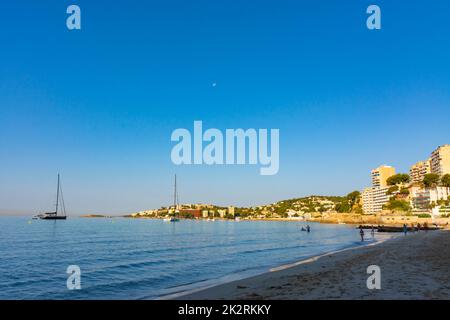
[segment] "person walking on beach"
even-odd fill
[[[361,225],[360,230],[360,234],[362,243],[364,240],[364,231]]]
[[[403,227],[403,231],[405,235],[407,235],[408,229],[406,224],[404,224]]]

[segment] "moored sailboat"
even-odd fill
[[[178,202],[177,183],[177,179],[175,174],[174,187],[174,209],[173,214],[175,214],[171,217],[167,217],[163,219],[163,221],[170,222],[178,222],[179,220],[180,219],[176,216],[179,214],[178,206],[179,206]]]
[[[66,213],[64,200],[62,190],[60,183],[60,176],[58,173],[57,190],[56,203],[56,207],[54,212],[48,212],[41,214],[40,214],[36,217],[43,220],[65,220],[67,217]],[[57,213],[60,211],[60,214]]]

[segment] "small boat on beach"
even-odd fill
[[[377,230],[379,232],[404,232],[404,231],[403,227],[387,226],[380,226],[382,227],[378,227]],[[434,231],[442,229],[438,227],[423,227],[423,225],[420,229],[420,230],[416,227],[407,227],[407,231],[409,232],[424,231]]]

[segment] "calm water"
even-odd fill
[[[133,219],[92,219],[74,218],[63,221],[44,221],[13,217],[1,217],[0,222],[0,299],[152,299],[202,286],[236,279],[266,271],[272,267],[300,260],[306,257],[347,247],[361,245],[358,230],[348,226],[311,224],[312,233],[300,232],[301,222],[185,221],[170,223],[157,220]],[[81,290],[68,290],[66,286],[67,275],[66,270],[69,265],[78,265],[81,269]]]

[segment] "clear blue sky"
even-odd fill
[[[226,1],[222,0],[108,1],[79,0],[31,1],[18,0],[0,3],[0,213],[16,212],[33,214],[53,206],[57,171],[62,174],[65,199],[70,213],[121,213],[162,206],[171,202],[173,173],[179,174],[180,201],[243,205],[262,204],[282,199],[312,194],[342,195],[370,184],[369,170],[381,164],[389,164],[404,172],[416,161],[425,159],[436,146],[450,142],[450,2],[446,0],[422,1],[343,0],[301,1]],[[259,176],[259,166],[189,166],[177,167],[170,162],[170,133],[177,128],[192,128],[193,120],[203,120],[204,127],[227,128],[280,128],[280,170],[277,176]],[[82,11],[82,31],[68,31],[64,23],[68,4],[78,4]],[[382,31],[368,31],[365,25],[367,5],[378,4],[382,10]]]

